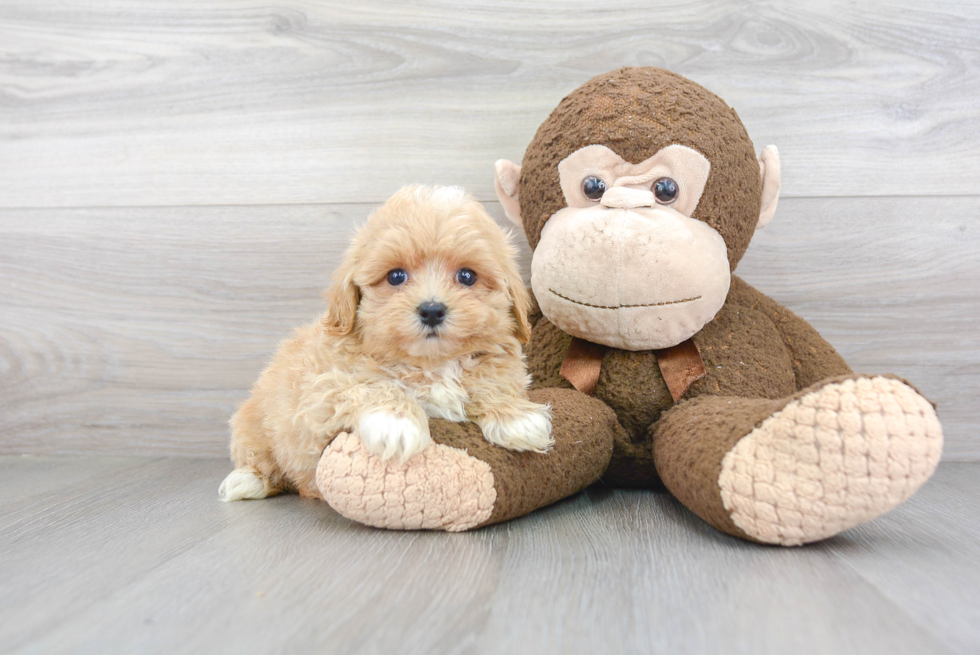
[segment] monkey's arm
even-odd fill
[[[385,463],[365,449],[355,435],[341,434],[324,450],[317,471],[317,484],[322,497],[343,516],[364,524],[391,529],[436,529],[452,531],[466,530],[515,518],[578,492],[598,480],[610,463],[614,441],[626,438],[613,410],[602,402],[571,389],[544,389],[530,392],[530,401],[552,408],[554,445],[547,454],[513,451],[490,444],[475,423],[431,419],[430,426],[434,444],[404,464]]]
[[[831,345],[811,326],[801,318],[772,299],[752,287],[734,275],[727,302],[755,309],[770,317],[782,337],[784,343],[791,352],[797,388],[801,390],[821,380],[851,373],[851,369]]]

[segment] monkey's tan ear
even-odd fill
[[[349,335],[353,330],[360,297],[359,290],[353,281],[353,271],[351,266],[345,265],[343,269],[339,270],[336,274],[333,284],[324,294],[327,304],[327,311],[323,321],[324,327],[329,334],[340,336]]]
[[[760,214],[756,229],[763,228],[770,223],[775,213],[779,197],[781,185],[781,165],[778,149],[773,145],[767,145],[758,158],[762,183],[762,201]]]
[[[523,227],[523,221],[520,214],[519,195],[519,181],[521,170],[521,166],[505,159],[495,161],[495,191],[508,219],[518,227]]]

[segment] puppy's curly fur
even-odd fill
[[[456,187],[406,186],[372,214],[354,238],[327,294],[328,308],[321,320],[297,330],[281,347],[252,390],[251,396],[232,418],[231,456],[236,468],[218,489],[223,500],[262,498],[287,490],[319,498],[314,472],[323,450],[339,432],[356,433],[369,450],[385,459],[406,460],[430,445],[428,417],[477,422],[489,442],[514,450],[546,451],[552,445],[550,408],[530,402],[525,392],[530,382],[520,346],[529,339],[528,313],[530,300],[516,265],[516,251],[505,234],[479,203]],[[441,321],[425,320],[425,305],[443,305]],[[463,268],[475,272],[475,284],[469,274],[458,274]]]

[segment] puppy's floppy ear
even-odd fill
[[[521,280],[518,286],[512,288],[511,293],[513,304],[512,309],[517,325],[515,333],[520,343],[525,344],[529,342],[531,335],[531,326],[529,322],[529,314],[531,305],[530,296]]]
[[[355,268],[351,257],[349,255],[342,267],[335,273],[332,285],[324,294],[327,304],[327,311],[324,321],[324,326],[327,332],[339,336],[349,335],[353,330],[360,297],[359,288],[354,284],[353,277]]]
[[[507,287],[511,302],[511,309],[516,323],[515,335],[521,344],[526,344],[530,340],[531,332],[531,326],[529,320],[529,313],[531,309],[531,302],[530,295],[525,286],[517,267],[512,260],[507,266],[505,274]]]

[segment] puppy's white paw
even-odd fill
[[[226,502],[249,499],[260,499],[268,497],[271,493],[271,489],[267,481],[259,476],[252,468],[238,468],[231,472],[220,485],[218,491],[220,499]]]
[[[395,415],[388,412],[379,411],[367,413],[360,418],[358,425],[358,435],[366,448],[371,452],[386,460],[393,458],[404,461],[423,450],[432,443],[427,424],[422,427],[412,419]]]
[[[507,449],[518,451],[524,451],[547,452],[555,444],[551,434],[552,428],[550,407],[546,405],[539,405],[525,413],[508,418],[484,420],[481,425],[484,436],[489,442]]]

